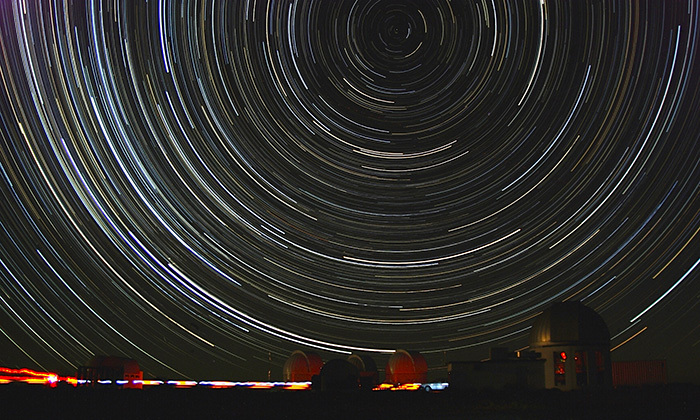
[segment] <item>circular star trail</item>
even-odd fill
[[[639,2],[461,1],[434,0],[251,1],[3,2],[0,8],[0,185],[3,201],[0,220],[0,323],[3,364],[71,370],[96,353],[134,356],[149,374],[206,378],[254,376],[280,364],[294,348],[314,349],[325,355],[354,352],[387,353],[401,347],[421,351],[433,360],[483,357],[491,346],[525,347],[532,318],[554,301],[579,300],[598,311],[610,326],[614,356],[673,359],[678,354],[699,356],[698,302],[700,145],[699,6],[696,2]]]

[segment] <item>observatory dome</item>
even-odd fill
[[[366,355],[353,354],[348,357],[347,361],[352,364],[357,368],[359,377],[360,387],[362,389],[373,389],[378,382],[378,370],[374,359]]]
[[[390,358],[386,366],[386,382],[397,384],[414,383],[421,383],[426,382],[427,374],[427,363],[424,357],[419,352],[411,352],[399,349]]]
[[[608,328],[602,317],[592,309],[576,301],[568,301],[554,304],[537,317],[530,332],[530,347],[543,347],[563,345],[598,345],[609,346],[610,336]]]
[[[317,354],[312,352],[305,352],[298,350],[292,353],[283,366],[283,380],[291,382],[302,382],[311,381],[313,376],[319,374],[323,364],[321,357]]]
[[[530,335],[530,350],[538,353],[544,361],[545,387],[567,390],[595,387],[609,388],[612,383],[610,353],[610,336],[608,328],[603,318],[592,309],[577,301],[568,301],[554,304],[543,312],[535,319]]]
[[[347,361],[351,363],[356,366],[359,372],[372,372],[377,373],[377,367],[375,361],[369,356],[363,355],[353,354],[348,357]]]

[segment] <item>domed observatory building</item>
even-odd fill
[[[427,378],[427,363],[424,357],[418,352],[410,352],[400,349],[392,354],[386,365],[385,372],[386,377],[385,382],[394,384],[425,383]]]
[[[324,363],[318,354],[311,352],[304,352],[299,350],[295,350],[286,361],[283,367],[283,380],[286,382],[307,382],[312,381],[313,376],[319,375]]]
[[[351,354],[347,360],[357,368],[358,372],[360,387],[361,389],[370,390],[374,388],[378,383],[378,370],[375,362],[370,356],[365,355]]]
[[[610,335],[606,324],[600,315],[579,301],[556,303],[539,315],[532,327],[530,335],[530,350],[540,353],[545,362],[545,387],[569,390],[591,387],[612,387],[610,352]]]

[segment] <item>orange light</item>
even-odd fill
[[[410,384],[405,384],[399,385],[399,386],[392,389],[393,390],[405,390],[414,391],[420,389],[420,383],[408,383]]]
[[[60,380],[69,384],[75,387],[77,386],[78,382],[77,378],[73,377],[61,377]]]
[[[396,385],[388,383],[383,383],[373,388],[373,391],[384,391],[388,390],[393,391],[413,391],[417,390],[421,388],[421,383],[412,383]]]
[[[162,385],[164,381],[158,380],[134,380],[133,383],[137,385],[140,384],[146,386],[153,386]]]
[[[56,375],[51,373],[45,372],[39,372],[24,368],[22,369],[15,369],[3,367],[0,367],[0,372],[1,372],[13,375],[22,375],[42,377],[46,377],[50,375]]]
[[[310,388],[310,383],[306,382],[298,382],[296,383],[288,383],[284,388],[284,389],[289,390],[306,390]]]
[[[18,382],[23,382],[29,384],[34,384],[47,385],[51,387],[56,387],[60,379],[57,374],[48,372],[39,372],[24,368],[22,369],[15,369],[3,367],[0,367],[0,373],[4,373],[6,375],[0,375],[0,379],[1,383]]]

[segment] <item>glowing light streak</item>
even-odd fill
[[[610,349],[611,352],[614,351],[623,345],[627,343],[633,339],[646,330],[647,330],[648,327],[645,326],[645,327],[627,339],[621,343],[614,347]]]
[[[503,241],[514,235],[518,234],[522,229],[517,229],[509,234],[496,240],[473,249],[457,254],[439,258],[424,260],[404,262],[378,261],[372,260],[368,260],[346,256],[343,258],[352,261],[382,266],[400,266],[413,267],[428,264],[432,264],[457,258],[474,253]]]
[[[633,318],[629,322],[634,322],[636,321],[657,304],[673,291],[676,287],[682,283],[687,277],[700,263],[700,258],[692,266],[692,267],[685,272],[677,281],[658,298],[650,305]]]

